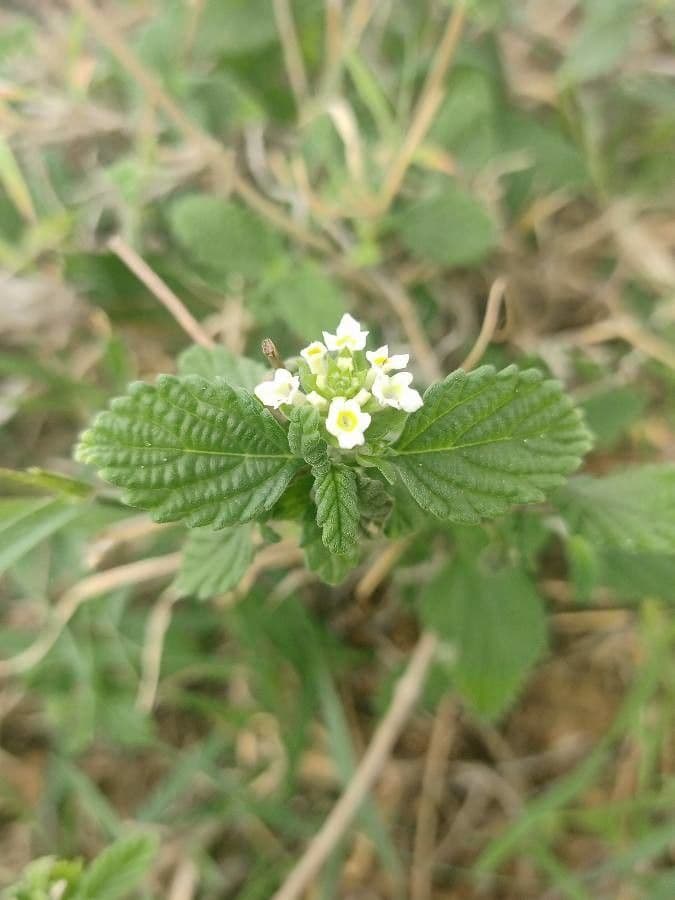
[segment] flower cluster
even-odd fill
[[[419,392],[411,387],[412,375],[404,370],[410,358],[408,354],[390,355],[387,344],[373,351],[366,351],[367,332],[350,314],[344,314],[334,334],[323,332],[323,341],[315,341],[303,349],[295,365],[275,370],[272,379],[256,385],[255,394],[264,405],[276,409],[309,403],[325,416],[325,427],[341,449],[352,449],[365,443],[365,434],[375,415],[387,409],[413,412],[421,407],[423,402]]]

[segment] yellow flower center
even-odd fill
[[[310,355],[320,355],[322,352],[322,348],[320,347],[311,347],[306,351]]]
[[[374,361],[375,365],[380,366],[384,365],[387,361],[388,357],[384,356],[378,356],[380,357],[376,357]]]
[[[340,347],[344,347],[350,342],[351,338],[349,335],[344,335],[336,338],[336,345]]]
[[[350,432],[354,430],[358,425],[358,418],[356,413],[352,411],[346,410],[340,413],[338,417],[338,425],[343,431]]]

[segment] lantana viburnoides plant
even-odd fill
[[[326,332],[285,364],[272,352],[277,367],[268,372],[253,360],[233,357],[220,347],[213,351],[195,347],[182,356],[179,375],[160,375],[154,384],[133,383],[125,396],[115,399],[82,436],[76,452],[79,460],[97,466],[103,479],[123,489],[124,502],[150,511],[157,522],[183,521],[192,528],[228,529],[239,545],[251,543],[251,524],[299,523],[308,566],[331,584],[341,580],[360,560],[365,538],[411,530],[427,517],[452,523],[474,523],[503,514],[514,505],[541,501],[576,468],[591,442],[578,411],[558,383],[534,369],[481,367],[471,372],[456,370],[421,395],[412,385],[408,354],[390,354],[388,346],[367,350],[368,331],[346,313],[333,333]]]

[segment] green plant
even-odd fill
[[[36,860],[27,867],[18,883],[4,890],[1,895],[4,900],[124,900],[149,871],[156,852],[156,841],[153,837],[144,835],[133,835],[120,840],[108,847],[85,867],[81,861],[71,861],[47,857]]]
[[[285,367],[279,361],[271,379],[256,384],[253,395],[234,374],[237,367],[252,370],[253,364],[217,355],[223,374],[209,379],[189,372],[190,363],[184,361],[181,376],[162,376],[152,385],[137,383],[94,422],[78,443],[77,458],[96,466],[105,480],[123,489],[124,502],[151,511],[157,522],[183,521],[191,527],[225,529],[221,553],[235,544],[252,540],[247,523],[257,522],[272,530],[287,522],[301,526],[308,564],[328,581],[341,580],[362,556],[364,538],[380,535],[407,504],[416,528],[428,527],[430,520],[451,524],[476,523],[505,513],[512,505],[543,501],[545,491],[555,488],[578,466],[591,441],[579,415],[558,384],[534,369],[519,371],[514,365],[499,372],[489,365],[469,373],[459,370],[428,389],[423,398],[411,385],[407,354],[390,356],[387,345],[373,351],[365,350],[367,333],[346,313],[334,335],[324,332],[325,343],[315,340]],[[202,530],[190,539],[190,556],[205,539]],[[243,551],[231,576],[234,581],[248,560]],[[321,550],[314,535],[321,533]]]

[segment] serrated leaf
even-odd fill
[[[119,840],[107,848],[90,864],[82,880],[78,895],[83,900],[117,900],[124,897],[139,883],[149,870],[157,850],[157,840],[149,835],[133,835]]]
[[[496,245],[498,237],[496,226],[484,208],[473,196],[454,184],[448,183],[443,192],[433,197],[419,200],[402,214],[398,221],[398,231],[403,242],[416,256],[447,266],[466,266],[478,264]]]
[[[359,510],[356,475],[354,470],[345,465],[326,460],[312,468],[315,488],[316,520],[322,531],[322,539],[329,552],[339,555],[346,555],[355,547],[358,537]]]
[[[321,530],[317,524],[313,515],[309,515],[304,519],[301,542],[301,546],[304,550],[307,567],[326,583],[332,585],[340,584],[358,564],[359,558],[359,546],[354,547],[352,551],[345,555],[338,555],[329,551],[323,542]]]
[[[79,459],[98,467],[102,478],[124,489],[125,503],[151,511],[156,522],[183,520],[190,526],[211,525],[216,528],[248,522],[271,509],[287,487],[301,462],[290,454],[284,429],[256,399],[241,388],[232,388],[221,381],[211,384],[199,376],[160,376],[154,385],[135,383],[127,395],[113,401],[109,410],[99,414],[91,428],[84,433],[76,451]]]
[[[253,556],[253,527],[249,524],[227,528],[219,531],[214,531],[208,528],[201,528],[191,531],[184,546],[180,571],[174,583],[175,590],[182,595],[192,595],[201,600],[206,600],[230,590],[237,584],[247,569]]]
[[[82,514],[86,506],[61,499],[38,497],[0,499],[0,575],[40,543]]]
[[[328,446],[321,436],[321,417],[317,410],[309,404],[303,406],[294,408],[291,412],[288,433],[288,441],[291,452],[305,460],[312,465],[320,462],[321,458],[326,456]]]
[[[178,370],[181,375],[199,375],[211,381],[222,377],[231,387],[242,387],[252,391],[258,383],[264,380],[269,371],[266,366],[252,359],[234,354],[224,347],[218,346],[211,349],[195,345],[184,351],[178,358]]]
[[[266,268],[282,256],[283,246],[277,234],[252,212],[234,201],[227,201],[211,195],[192,193],[184,196],[175,201],[170,210],[170,223],[175,237],[194,261],[213,273],[228,276],[235,274],[251,279],[258,278]]]
[[[456,522],[477,523],[481,518],[499,516],[513,504],[543,501],[545,490],[560,486],[566,475],[578,467],[582,455],[590,446],[589,437],[578,412],[557,381],[546,380],[538,370],[519,371],[514,365],[498,372],[490,365],[468,373],[458,370],[426,391],[423,407],[409,417],[402,433],[387,461],[393,464],[418,505],[440,518]]]
[[[580,476],[571,480],[556,496],[556,501],[572,531],[583,535],[593,544],[618,547],[630,551],[642,551],[670,554],[675,553],[675,464],[659,464],[629,469],[604,477]]]
[[[531,668],[541,656],[546,646],[546,619],[543,607],[534,585],[525,572],[517,569],[504,569],[496,572],[484,571],[476,559],[468,560],[454,559],[429,585],[422,595],[422,617],[427,626],[438,632],[442,639],[451,643],[457,654],[453,680],[461,694],[478,712],[491,717],[500,714],[514,698]]]

